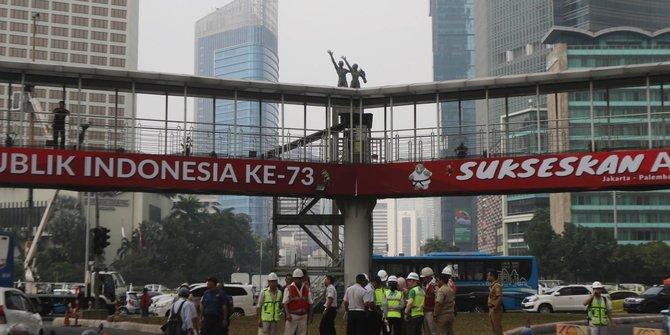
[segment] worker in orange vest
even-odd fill
[[[285,335],[306,335],[307,331],[307,324],[312,320],[311,316],[313,300],[309,285],[305,279],[303,271],[299,269],[295,269],[292,274],[293,282],[285,288],[283,299],[284,312],[286,317],[285,331]]]

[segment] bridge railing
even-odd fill
[[[423,161],[450,157],[531,155],[541,153],[558,153],[570,151],[608,150],[641,148],[670,146],[670,112],[659,110],[650,115],[646,113],[631,113],[623,115],[603,115],[562,119],[527,120],[514,122],[463,125],[370,131],[367,138],[371,163],[403,161]],[[70,116],[66,126],[66,147],[93,150],[114,150],[157,154],[188,155],[247,158],[277,159],[324,162],[329,161],[346,162],[350,143],[347,129],[338,133],[338,139],[330,138],[322,129],[267,127],[250,125],[214,124],[145,118],[116,117],[105,115],[83,114]],[[31,122],[29,114],[21,116],[19,111],[0,110],[0,136],[6,140],[8,133],[16,145],[39,147],[52,146],[52,114],[43,112]],[[77,146],[83,125],[88,125],[82,144]],[[305,134],[309,135],[322,131],[319,136],[305,140]]]

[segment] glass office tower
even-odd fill
[[[616,229],[619,243],[626,244],[659,241],[670,243],[670,192],[663,190],[646,192],[637,191],[566,193],[552,195],[552,225],[559,228],[566,222],[593,228]],[[594,34],[586,30],[556,26],[547,36],[545,43],[554,45],[549,62],[551,71],[581,69],[599,66],[613,66],[670,61],[670,33],[661,31],[652,32],[628,27],[610,28],[607,32]],[[648,147],[648,136],[646,87],[599,90],[594,92],[594,114],[598,117],[595,122],[597,149],[609,150]],[[570,118],[568,133],[560,138],[570,150],[586,150],[590,143],[590,99],[588,91],[565,94],[568,104],[558,104],[558,118]],[[661,100],[661,86],[651,86],[652,134],[653,147],[667,147],[670,143],[670,125],[667,114],[668,97],[664,92],[664,104]],[[557,57],[566,58],[567,62],[552,62]],[[549,115],[555,115],[556,111],[552,103]]]
[[[430,7],[430,15],[432,19],[433,55],[433,61],[434,81],[473,78],[475,61],[474,54],[474,15],[473,0],[431,0]],[[461,250],[475,250],[477,238],[476,204],[475,197],[446,197],[441,199],[441,237],[450,244],[459,246]],[[441,133],[446,139],[446,146],[441,156],[451,157],[455,156],[455,149],[462,143],[471,148],[476,146],[476,138],[474,128],[476,116],[474,102],[470,101],[463,101],[459,106],[458,102],[443,103],[441,107]]]
[[[196,25],[195,68],[197,75],[233,79],[259,80],[277,82],[279,75],[278,44],[277,32],[278,8],[277,0],[235,0],[197,21]],[[213,99],[197,99],[196,104],[196,113],[195,118],[199,132],[195,135],[195,150],[206,152],[216,151],[219,156],[231,155],[253,157],[277,144],[278,109],[276,104],[253,101],[238,101],[236,106],[232,100],[216,100],[215,106]],[[261,236],[268,236],[271,217],[271,199],[263,197],[231,196],[223,196],[220,202],[222,208],[233,208],[236,213],[244,213],[250,216],[252,229]],[[216,127],[215,148],[212,148],[211,127],[213,121]],[[235,130],[242,135],[236,136],[230,134]]]

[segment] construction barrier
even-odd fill
[[[584,326],[565,324],[557,324],[556,327],[556,335],[589,335],[588,327]]]
[[[665,331],[659,329],[655,329],[645,328],[634,327],[633,330],[633,335],[666,335]]]

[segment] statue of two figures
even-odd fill
[[[366,73],[356,64],[350,65],[345,56],[342,56],[340,61],[336,63],[333,55],[333,51],[328,50],[328,54],[329,54],[334,67],[338,75],[338,87],[361,88],[360,79],[362,79],[364,83],[367,83]],[[347,73],[351,74],[351,81],[349,85],[347,85]],[[344,67],[345,63],[347,68]]]

